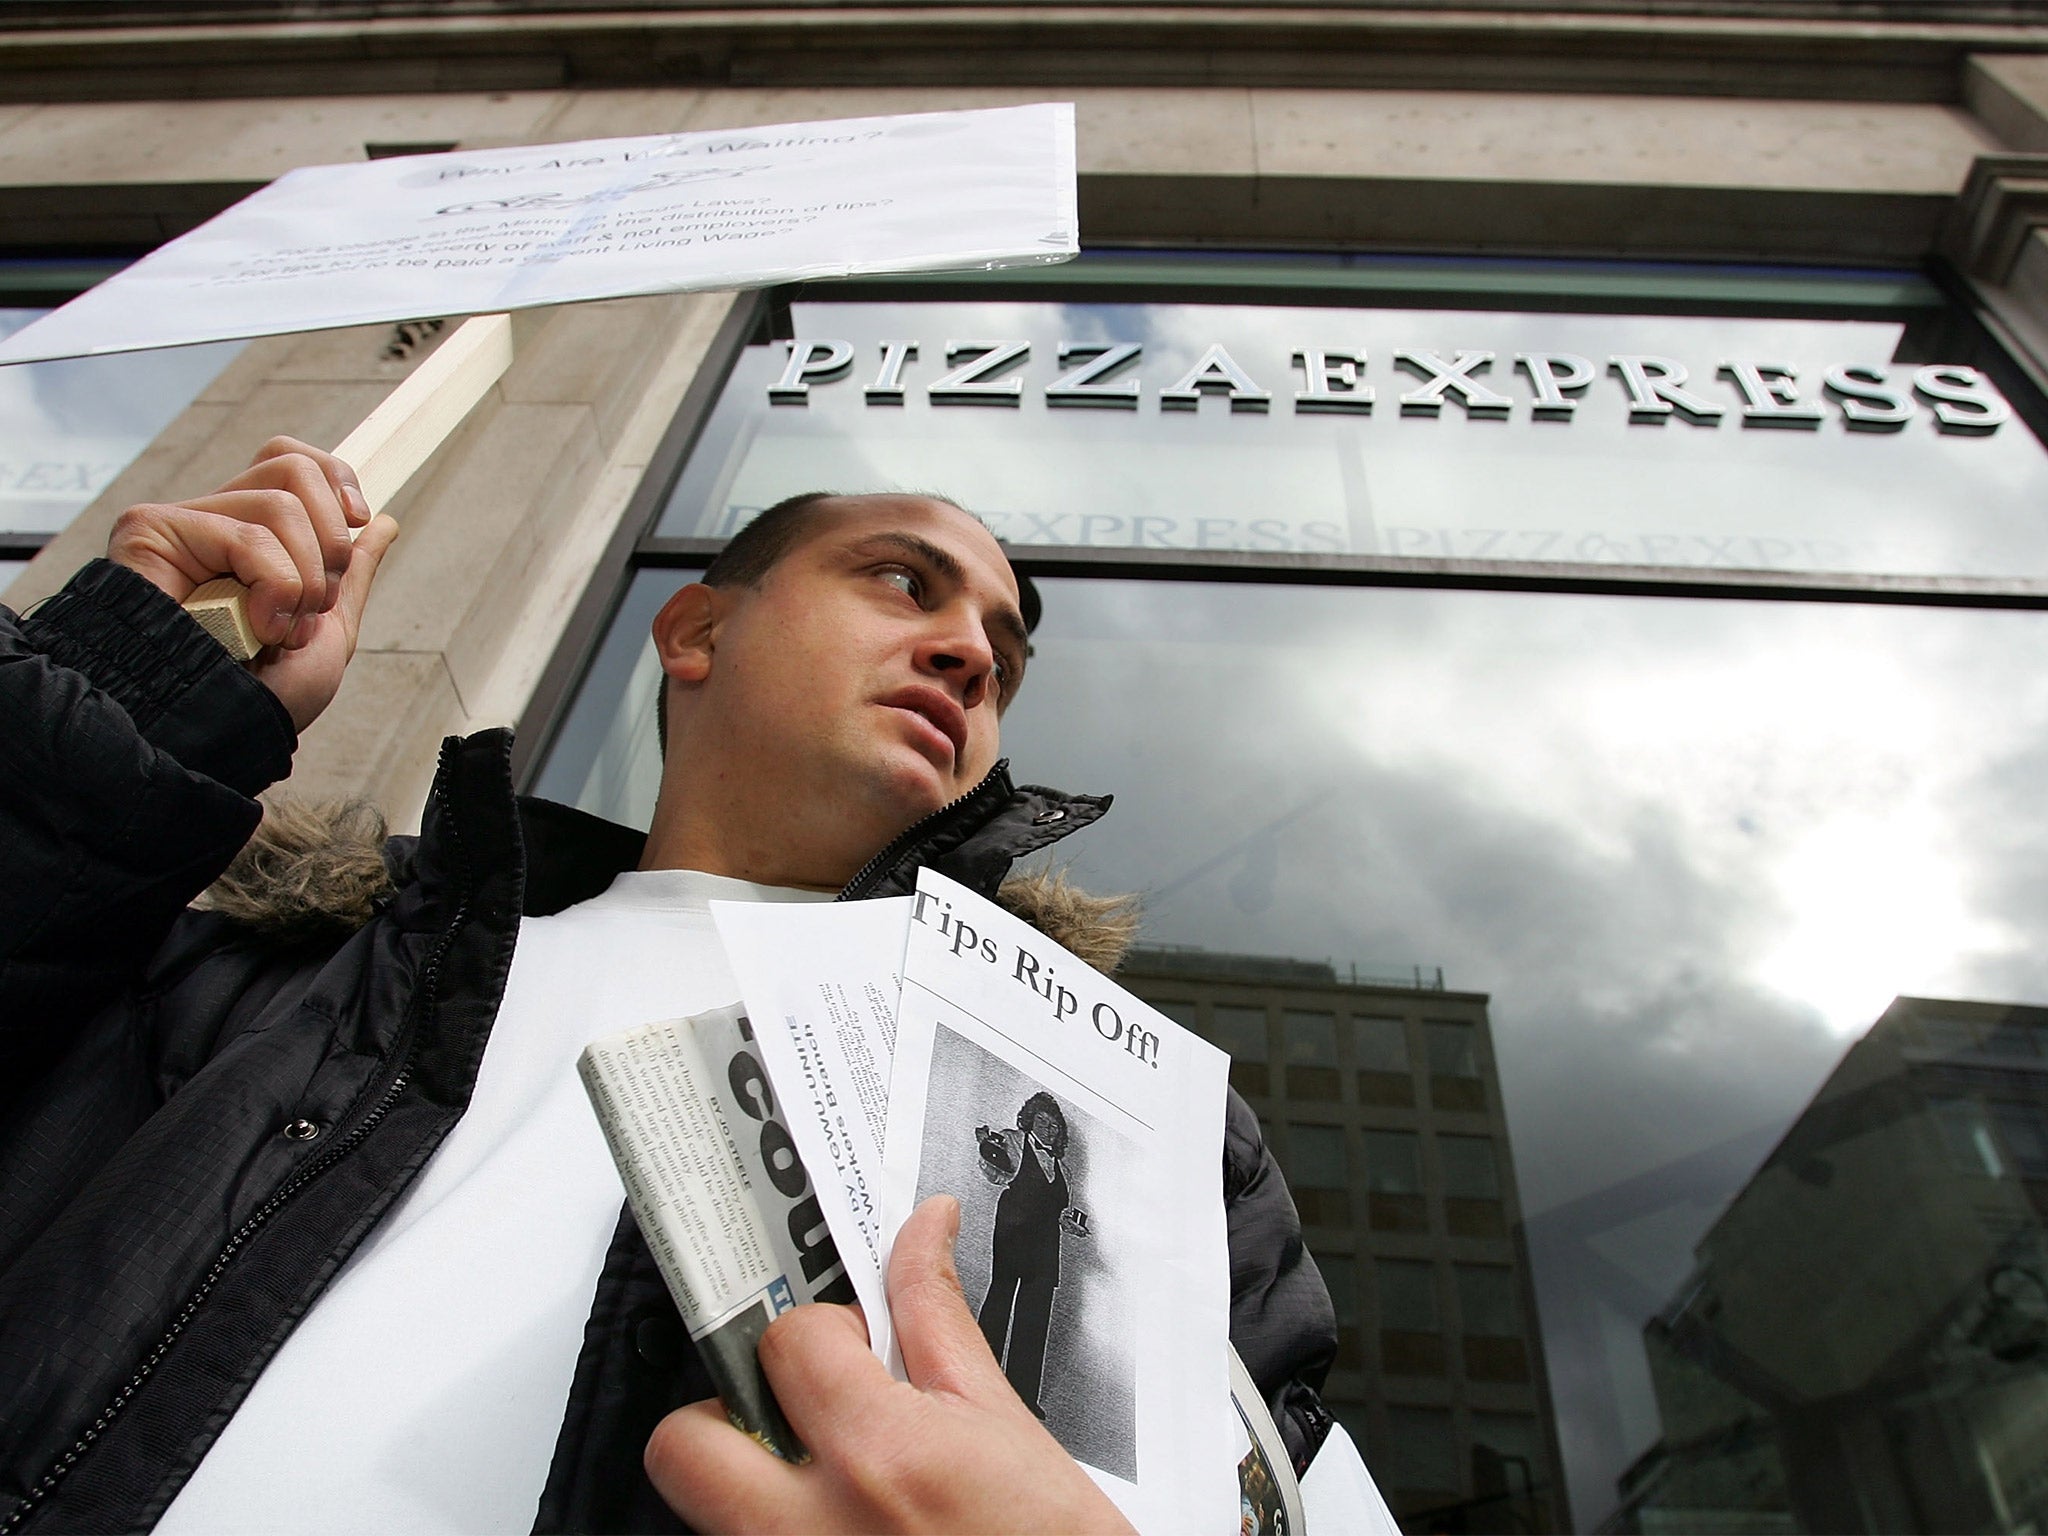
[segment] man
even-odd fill
[[[571,1070],[580,1043],[610,1030],[731,1000],[707,900],[858,897],[906,890],[925,862],[992,895],[1015,860],[1102,814],[1106,801],[1013,787],[997,758],[999,716],[1026,665],[1017,584],[992,536],[957,507],[922,497],[801,498],[765,517],[656,618],[669,727],[660,800],[646,837],[511,794],[506,732],[447,742],[419,840],[393,840],[352,916],[301,904],[273,923],[185,910],[258,830],[256,792],[286,775],[294,742],[337,691],[392,524],[370,516],[347,464],[281,439],[214,496],[125,512],[101,561],[25,620],[0,613],[0,1034],[10,1060],[0,1139],[0,1533],[76,1529],[662,1529],[682,1518],[710,1528],[1121,1528],[1120,1519],[1005,1385],[952,1276],[950,1203],[921,1206],[899,1240],[890,1278],[910,1386],[883,1374],[849,1309],[800,1307],[763,1338],[762,1363],[815,1461],[787,1467],[725,1424],[617,1190]],[[1304,1466],[1328,1425],[1312,1390],[1330,1356],[1330,1311],[1250,1112],[1233,1100],[1224,1174],[1233,1241],[1233,1334]],[[199,582],[225,571],[247,584],[262,656],[236,667],[175,606]]]

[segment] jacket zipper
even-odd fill
[[[907,851],[930,833],[935,824],[952,815],[991,788],[1006,771],[1008,759],[997,762],[980,783],[955,800],[920,818],[865,864],[846,885],[834,900],[843,901],[861,899],[865,894],[865,888],[902,858]]]
[[[15,1532],[55,1490],[86,1451],[94,1445],[151,1375],[213,1290],[236,1255],[297,1191],[341,1160],[362,1143],[393,1108],[410,1079],[412,1044],[416,1032],[408,1027],[405,1047],[395,1076],[366,1115],[342,1139],[284,1183],[231,1236],[200,1283],[126,1385],[41,1479],[34,1482],[20,1504],[0,1522],[0,1536]],[[428,1008],[437,998],[439,967],[469,912],[470,899],[466,878],[455,910],[422,968],[420,997]],[[436,798],[448,812],[449,839],[460,850],[460,837],[437,776]],[[444,745],[439,764],[444,776],[449,765],[450,749]]]

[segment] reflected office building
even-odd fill
[[[1756,1173],[1696,1246],[1696,1270],[1643,1333],[1663,1436],[1624,1475],[1613,1530],[1762,1532],[2037,1531],[2048,1527],[2048,1277],[2048,1008],[1900,997],[1853,1047]]]
[[[1255,1109],[1289,1179],[1307,1237],[1335,1302],[1340,1347],[1324,1400],[1360,1447],[1404,1529],[1421,1532],[1548,1532],[1570,1528],[1522,1230],[1520,1208],[1484,994],[1445,991],[1440,971],[1370,978],[1320,962],[1179,948],[1139,948],[1118,975],[1131,990],[1231,1054],[1231,1081]]]

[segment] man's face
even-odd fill
[[[730,736],[729,763],[793,797],[822,796],[873,827],[881,840],[968,791],[988,773],[999,753],[999,715],[1022,675],[1026,644],[1015,578],[999,545],[983,526],[953,506],[917,497],[877,496],[838,499],[754,589],[723,590],[708,684],[723,696],[703,723]]]
[[[1040,1109],[1032,1117],[1031,1134],[1040,1144],[1050,1148],[1054,1143],[1058,1134],[1058,1124],[1049,1113]]]

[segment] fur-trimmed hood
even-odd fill
[[[411,840],[391,839],[382,813],[364,798],[312,802],[280,795],[265,799],[263,822],[221,877],[200,897],[199,906],[276,937],[347,933],[363,927],[392,896]],[[1004,907],[1100,971],[1113,974],[1136,935],[1140,905],[1134,896],[1096,896],[1073,885],[1063,869],[1040,869],[1013,876],[1001,885],[997,899]]]

